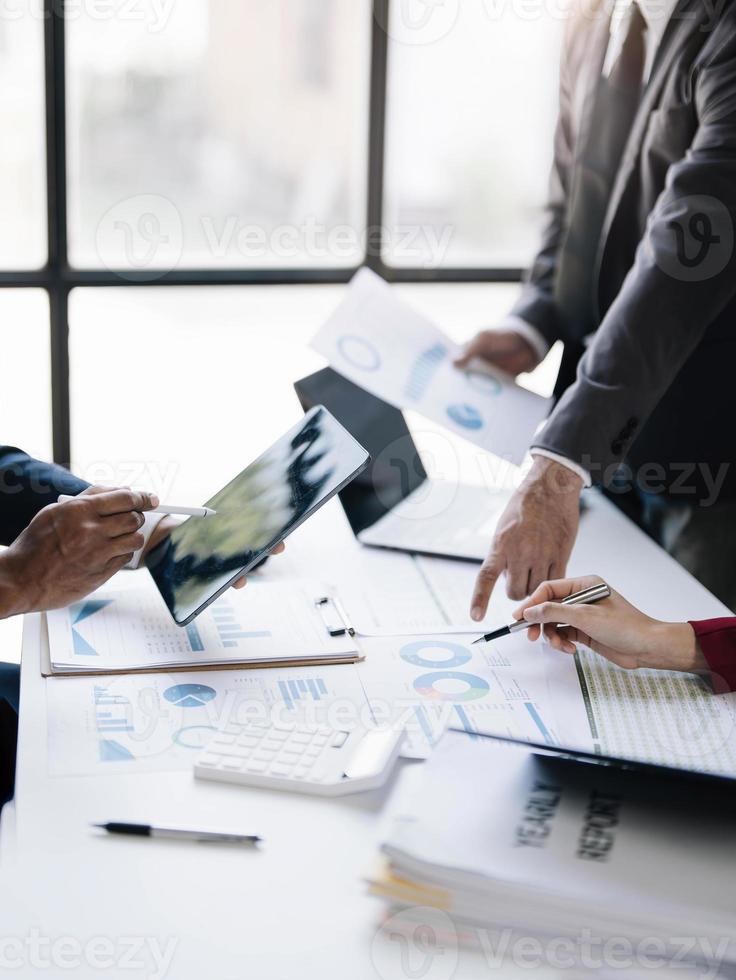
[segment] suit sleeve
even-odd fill
[[[699,128],[686,155],[669,168],[665,188],[651,214],[633,266],[580,363],[576,381],[564,394],[535,444],[576,461],[605,484],[625,455],[636,431],[650,415],[709,327],[736,294],[736,258],[734,254],[734,221],[736,217],[736,17],[729,15],[721,23],[720,44],[701,66],[695,82],[694,99]],[[713,239],[700,268],[691,264],[704,239]]]
[[[0,544],[9,545],[42,508],[57,501],[59,494],[77,495],[89,485],[57,465],[36,460],[14,447],[0,446]]]
[[[569,43],[566,38],[560,65],[559,109],[554,138],[554,152],[545,213],[546,219],[540,248],[525,279],[521,294],[511,311],[511,316],[518,317],[539,331],[549,347],[560,338],[557,309],[554,299],[554,287],[558,258],[565,232],[565,223],[573,155],[573,144],[571,110],[571,84],[568,51]]]
[[[718,693],[736,690],[736,617],[689,622],[693,628],[712,676],[714,689]]]

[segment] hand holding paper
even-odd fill
[[[550,402],[518,386],[511,377],[489,365],[474,361],[467,370],[456,367],[453,362],[462,356],[462,350],[430,321],[397,298],[389,285],[369,270],[363,268],[354,278],[344,300],[313,340],[312,347],[328,359],[333,368],[371,393],[397,407],[416,411],[496,455],[517,464],[521,463],[534,433],[548,413]]]

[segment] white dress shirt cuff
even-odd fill
[[[539,330],[519,316],[511,314],[505,318],[498,326],[498,328],[512,331],[520,335],[532,347],[540,362],[545,358],[550,349],[550,345]]]
[[[552,460],[564,466],[578,475],[583,481],[584,488],[592,486],[591,474],[580,465],[569,459],[554,452],[542,448],[532,447],[529,453],[534,457],[538,456]]]
[[[137,569],[140,567],[143,554],[153,532],[165,515],[153,513],[144,513],[144,524],[139,531],[144,537],[144,543],[141,549],[135,552],[130,562],[124,567],[128,569]]]

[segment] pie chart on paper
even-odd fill
[[[207,685],[195,684],[180,684],[168,688],[162,693],[165,699],[176,706],[188,708],[195,707],[202,707],[215,698],[217,692]]]
[[[447,412],[449,418],[459,426],[469,430],[480,430],[483,426],[483,420],[477,409],[471,405],[467,404],[453,404],[448,407]]]

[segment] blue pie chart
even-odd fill
[[[171,703],[180,707],[201,707],[216,697],[216,691],[212,688],[208,686],[199,684],[180,684],[167,688],[163,693],[164,698]]]
[[[370,372],[378,370],[381,365],[381,358],[377,349],[365,338],[355,335],[345,335],[338,340],[337,347],[344,359],[352,366],[360,370]]]
[[[483,420],[478,410],[471,405],[463,403],[459,404],[450,405],[447,410],[447,414],[452,421],[463,428],[477,431],[483,427]]]

